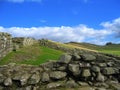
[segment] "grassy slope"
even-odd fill
[[[22,48],[15,52],[12,52],[10,53],[0,61],[1,66],[3,64],[7,64],[11,62],[14,62],[18,64],[27,64],[38,65],[45,62],[49,60],[57,60],[63,52],[56,50],[41,46],[35,45],[36,46],[31,46]]]
[[[83,47],[89,49],[96,50],[100,52],[107,53],[111,54],[120,55],[120,45],[114,45],[100,46],[96,45],[87,43],[79,43],[73,42],[75,43],[68,43],[68,45],[78,46],[79,47]]]

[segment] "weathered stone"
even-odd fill
[[[111,67],[107,67],[103,69],[102,72],[104,75],[108,75],[115,74],[115,69]]]
[[[54,71],[50,73],[50,78],[55,79],[62,79],[66,77],[67,73],[66,72],[58,71]]]
[[[97,73],[100,72],[100,68],[98,66],[94,66],[90,68],[92,69],[91,70]]]
[[[50,80],[49,74],[45,72],[42,74],[41,81],[44,82],[49,82]]]
[[[78,76],[80,73],[81,72],[80,67],[78,64],[69,64],[69,68],[68,66],[70,73],[71,71],[74,76]]]
[[[76,82],[81,86],[88,86],[88,83],[79,81],[80,82]]]
[[[91,76],[90,70],[88,69],[83,69],[81,76],[83,77],[87,77]]]
[[[62,86],[61,83],[58,82],[54,83],[56,82],[47,84],[46,88],[49,89],[57,88]]]
[[[76,53],[73,54],[74,60],[80,60],[81,59],[80,55],[79,55]]]
[[[7,86],[11,86],[12,84],[12,79],[11,78],[7,78],[6,80],[5,78],[4,85]]]
[[[54,67],[55,61],[49,61],[40,65],[44,70],[50,70]]]
[[[65,87],[70,88],[74,88],[78,87],[78,85],[74,80],[70,80],[66,82]]]
[[[39,73],[35,73],[37,74],[33,74],[28,81],[28,84],[36,84],[40,81],[40,77]]]
[[[23,73],[16,75],[12,78],[14,79],[12,80],[19,81],[21,86],[22,86],[26,85],[29,78],[30,78],[31,74],[25,73],[27,74],[21,74]]]
[[[84,61],[92,61],[96,60],[96,57],[94,55],[90,54],[82,54],[81,56]]]
[[[6,78],[3,74],[0,73],[0,83],[3,83]]]
[[[96,81],[100,82],[104,82],[105,81],[105,77],[99,72],[96,78]]]
[[[105,63],[98,63],[97,65],[100,67],[106,67],[108,65]]]
[[[67,64],[71,61],[72,57],[71,55],[67,54],[63,54],[58,61],[59,63],[63,63]]]
[[[65,71],[66,70],[66,66],[61,66],[59,67],[55,70],[61,71]]]

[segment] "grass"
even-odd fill
[[[0,61],[0,65],[7,64],[11,62],[13,63],[22,64],[23,64],[38,65],[45,62],[49,60],[58,60],[58,59],[63,52],[61,51],[56,50],[52,49],[51,49],[47,47],[35,45],[33,46],[25,47],[18,50],[19,51],[9,53],[9,54]]]
[[[94,50],[99,52],[111,54],[115,55],[119,55],[120,57],[120,44],[116,44],[110,45],[100,46],[92,44],[86,43],[81,43],[71,42],[73,43],[68,43],[68,45],[73,45],[79,47],[81,47],[93,50],[94,52]]]

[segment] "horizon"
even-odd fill
[[[37,39],[46,38],[54,41],[61,42],[63,43],[72,41],[75,42],[83,42],[95,44],[99,45],[103,45],[107,43],[108,42],[116,43],[120,43],[120,11],[119,13],[120,4],[119,6],[120,1],[118,0],[100,0],[102,1],[94,0],[50,0],[1,0],[0,3],[0,12],[1,10],[0,19],[0,32],[5,32],[9,33],[14,37],[32,37]]]

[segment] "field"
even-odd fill
[[[94,50],[99,52],[111,54],[115,55],[119,55],[120,57],[120,44],[107,45],[101,46],[87,43],[82,43],[70,42],[72,43],[68,43],[66,44],[75,46],[89,49]]]
[[[13,51],[10,53],[0,61],[0,65],[7,64],[11,62],[13,63],[22,64],[38,65],[40,64],[50,60],[58,60],[59,58],[64,52],[57,50],[42,46],[40,46],[36,44],[36,45],[20,48],[19,50],[15,51]],[[105,53],[111,54],[118,55],[120,56],[120,46],[119,44],[111,45],[100,46],[92,44],[86,43],[78,43],[74,42],[65,44],[60,44],[62,43],[53,42],[59,46],[61,46],[67,48],[79,48],[81,49],[95,51]]]
[[[12,52],[10,53],[0,61],[0,65],[7,64],[11,62],[14,63],[21,64],[25,64],[38,65],[45,62],[49,60],[58,60],[60,56],[63,52],[61,51],[56,50],[41,46],[35,45],[33,46],[25,47],[20,49],[15,52]]]

